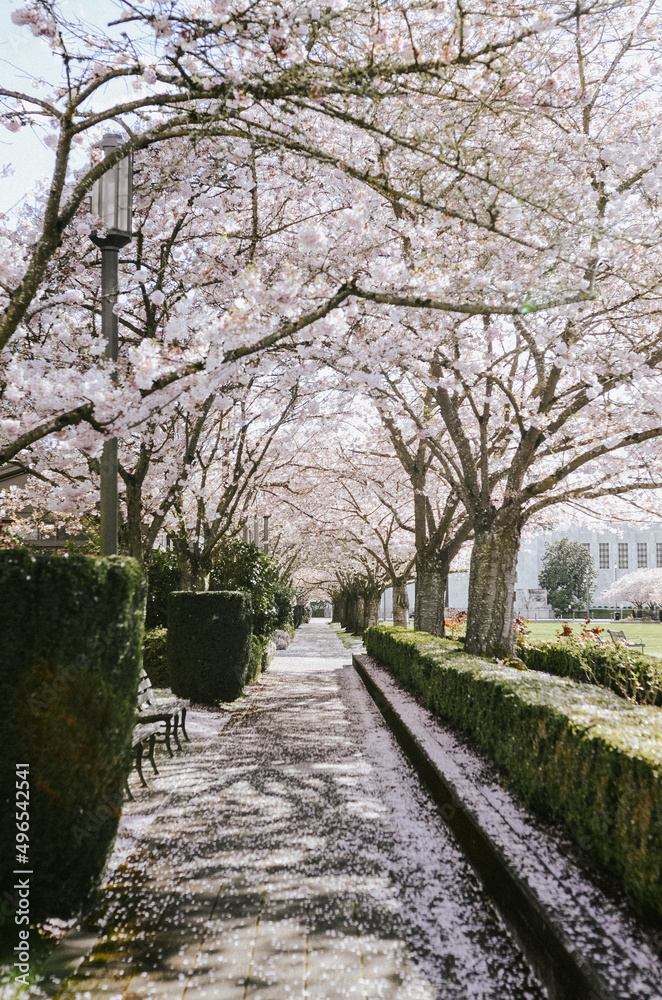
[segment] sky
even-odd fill
[[[57,82],[59,73],[59,61],[51,52],[47,41],[33,37],[29,28],[16,26],[11,21],[11,11],[24,6],[22,0],[0,0],[0,86],[26,93],[33,91],[33,80],[40,77],[51,83]],[[38,135],[25,128],[17,133],[11,133],[0,124],[0,168],[7,168],[0,177],[0,213],[7,214],[26,197],[30,198],[41,178],[48,177],[52,168],[53,154]],[[117,5],[110,0],[63,0],[57,7],[64,12],[101,25],[117,16]]]

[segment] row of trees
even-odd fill
[[[124,547],[146,565],[163,531],[173,539],[185,586],[205,588],[220,539],[241,529],[261,495],[281,521],[281,545],[304,581],[339,589],[359,577],[395,587],[403,615],[405,582],[416,573],[416,627],[442,635],[445,580],[452,560],[472,540],[466,649],[495,656],[512,651],[513,579],[522,530],[569,500],[587,502],[660,486],[660,189],[658,11],[642,0],[590,0],[528,11],[519,4],[399,4],[386,10],[358,0],[325,8],[213,2],[206,12],[173,2],[121,3],[118,27],[94,34],[66,18],[59,3],[34,3],[15,11],[14,21],[45,39],[62,70],[57,88],[23,93],[0,87],[6,127],[36,129],[55,152],[53,174],[40,199],[4,224],[0,303],[1,459],[18,461],[32,472],[29,490],[9,501],[6,512],[17,523],[27,503],[73,525],[96,505],[102,440],[120,438]],[[113,158],[74,169],[76,144],[91,145],[111,122],[127,136],[115,159],[134,151],[137,169],[134,240],[121,259],[120,358],[117,368],[105,359],[99,330],[98,255],[87,235],[97,224],[85,204],[92,185]]]

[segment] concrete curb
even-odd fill
[[[581,911],[578,921],[579,930],[565,922],[559,907],[550,899],[544,883],[550,881],[550,868],[531,855],[524,835],[511,853],[507,842],[514,832],[508,829],[501,837],[495,836],[495,829],[505,826],[499,813],[487,823],[485,801],[478,810],[467,793],[467,782],[457,782],[452,766],[446,768],[443,748],[434,746],[434,737],[430,732],[430,719],[441,733],[443,725],[409,696],[397,688],[391,675],[366,654],[352,654],[352,661],[367,690],[433,799],[506,924],[553,1000],[632,1000],[662,998],[662,985],[651,972],[651,955],[644,955],[641,963],[636,961],[638,942],[614,942],[614,915],[609,913],[611,934],[594,914],[570,899]],[[402,716],[402,699],[408,699],[417,711],[407,710],[407,722]],[[571,889],[558,885],[556,894],[573,896]],[[585,948],[584,942],[604,942],[604,948]],[[585,880],[578,872],[578,884]],[[595,959],[586,955],[594,950]]]

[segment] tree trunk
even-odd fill
[[[181,576],[181,589],[188,591],[208,591],[211,565],[207,565],[209,561],[201,558],[199,552],[190,550],[185,539],[174,538],[173,545],[176,552]]]
[[[350,631],[356,635],[362,635],[365,609],[365,601],[363,595],[357,595],[353,601],[354,613],[352,624]]]
[[[502,658],[513,654],[514,646],[513,611],[517,560],[520,542],[520,525],[497,526],[493,524],[485,529],[475,529],[474,545],[470,564],[469,601],[467,621],[466,651],[478,655]]]
[[[344,619],[342,624],[345,630],[349,633],[355,632],[357,617],[357,597],[353,594],[349,593],[346,598]]]
[[[373,594],[365,595],[364,602],[364,615],[363,628],[364,630],[371,626],[379,624],[379,616],[381,600],[381,594]]]
[[[126,522],[124,526],[125,542],[127,554],[136,559],[144,566],[144,550],[142,536],[142,518],[143,514],[142,491],[142,484],[138,485],[125,479]]]
[[[392,592],[393,596],[393,623],[395,626],[408,627],[409,623],[409,599],[407,585],[405,580],[400,579],[395,581]]]
[[[415,629],[443,638],[445,629],[445,596],[449,565],[449,558],[443,549],[431,555],[420,553],[417,559],[416,596],[415,605]]]

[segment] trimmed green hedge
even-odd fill
[[[266,640],[254,634],[251,638],[251,650],[247,674],[246,683],[251,684],[255,684],[261,675],[263,667],[262,665],[266,647]]]
[[[251,655],[252,611],[250,595],[242,591],[208,591],[204,592],[175,592],[170,594],[167,639],[167,652],[172,691],[176,694],[201,704],[213,705],[220,701],[233,701],[241,695],[247,679]]]
[[[116,834],[123,798],[123,788],[131,766],[130,741],[134,720],[144,621],[145,580],[137,562],[130,559],[40,555],[27,550],[0,551],[0,633],[2,640],[0,755],[3,765],[0,771],[0,842],[5,846],[0,859],[2,891],[13,888],[15,860],[15,764],[29,764],[29,825],[30,913],[31,921],[75,916],[86,904],[101,877]]]
[[[167,629],[163,627],[157,627],[145,632],[143,646],[143,666],[154,688],[170,688],[170,677],[167,656]]]
[[[253,635],[251,639],[251,652],[247,676],[247,684],[255,684],[259,678],[272,662],[275,650],[275,643],[270,639],[260,636]]]
[[[421,694],[432,711],[472,736],[503,770],[530,807],[561,821],[594,861],[617,874],[633,904],[647,916],[662,917],[662,714],[658,708],[637,706],[605,690],[514,666],[495,664],[467,654],[454,642],[381,624],[366,630],[365,642],[368,653],[389,666],[409,686]]]
[[[588,643],[581,647],[559,643],[541,643],[534,646],[517,645],[517,653],[530,669],[541,671],[582,682],[600,685],[609,688],[621,697],[632,699],[641,704],[662,706],[662,663],[657,659],[633,652],[625,647],[603,646]]]

